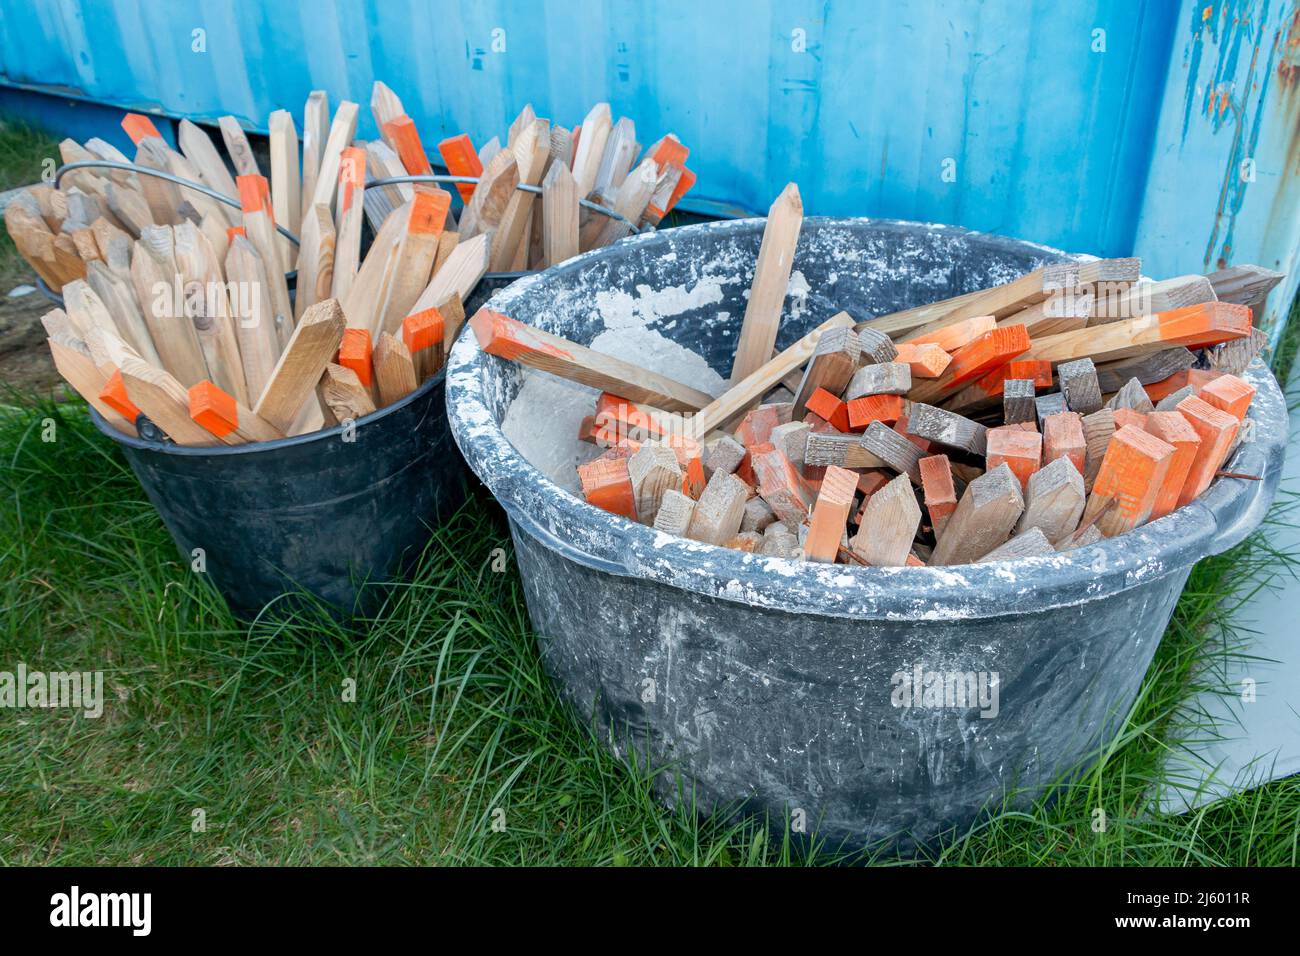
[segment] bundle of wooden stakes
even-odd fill
[[[1053,263],[1000,285],[861,322],[841,311],[783,351],[773,354],[802,218],[798,189],[791,183],[770,208],[732,368],[730,388],[718,398],[485,309],[469,321],[483,350],[602,390],[592,414],[582,422],[580,437],[606,450],[577,471],[589,503],[668,533],[749,552],[814,561],[880,566],[954,565],[1053,554],[1122,533],[1191,502],[1207,488],[1236,446],[1255,388],[1240,377],[1266,340],[1251,320],[1282,276],[1252,265],[1159,281],[1141,280],[1137,259]]]
[[[289,111],[269,115],[269,178],[265,175],[243,130],[233,116],[220,119],[225,157],[205,131],[185,120],[179,124],[176,150],[169,147],[149,117],[130,113],[122,124],[137,149],[132,160],[101,139],[60,144],[64,163],[104,160],[155,169],[238,200],[238,209],[171,181],[116,168],[82,168],[65,173],[58,189],[34,185],[6,207],[4,221],[20,252],[65,304],[43,318],[55,364],[67,382],[120,431],[159,433],[180,444],[235,444],[301,434],[363,416],[403,398],[438,371],[465,318],[462,304],[487,271],[557,262],[630,233],[625,222],[579,208],[580,196],[607,201],[634,223],[657,222],[694,179],[683,166],[687,151],[671,134],[654,145],[636,171],[628,172],[639,150],[630,120],[612,126],[604,103],[573,134],[523,109],[503,150],[495,139],[477,153],[463,133],[438,145],[453,175],[482,176],[480,184],[456,184],[463,206],[458,223],[450,192],[431,184],[405,183],[366,188],[366,180],[433,174],[418,133],[393,91],[376,81],[370,105],[381,140],[355,140],[359,105],[344,100],[332,114],[324,91],[312,92],[304,108],[301,140]],[[296,270],[296,296],[291,299],[285,273]],[[363,258],[363,219],[374,236]],[[297,246],[277,231],[277,223],[300,238]],[[541,184],[542,198],[516,187]]]

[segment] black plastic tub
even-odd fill
[[[444,404],[444,372],[438,373],[401,401],[357,420],[351,436],[343,426],[270,442],[233,446],[188,447],[129,438],[109,427],[92,408],[91,416],[99,430],[117,442],[186,560],[192,564],[199,548],[205,570],[236,616],[250,619],[280,595],[306,592],[342,619],[371,610],[383,591],[363,584],[383,583],[403,573],[418,556],[434,528],[452,514],[465,499],[465,469],[449,433]]]
[[[1063,554],[1014,562],[939,568],[863,568],[762,557],[672,537],[585,504],[542,476],[503,435],[500,423],[523,378],[517,365],[483,354],[471,333],[461,335],[449,357],[447,398],[452,431],[470,466],[506,508],[530,613],[548,672],[582,718],[594,714],[603,738],[621,755],[634,750],[681,774],[703,810],[743,807],[843,847],[891,844],[901,850],[977,821],[982,810],[1009,795],[1017,807],[1091,761],[1130,710],[1192,565],[1241,541],[1262,519],[1276,490],[1286,437],[1286,408],[1275,382],[1258,362],[1247,375],[1259,390],[1252,408],[1253,427],[1229,467],[1264,480],[1219,479],[1194,503],[1126,535]],[[722,375],[728,373],[764,223],[750,220],[681,228],[624,241],[520,282],[493,297],[491,308],[585,344],[603,329],[595,293],[694,286],[722,269],[721,296],[676,315],[652,317],[647,326],[702,354]],[[810,291],[782,320],[781,346],[842,309],[863,319],[980,288],[1068,255],[1033,244],[953,228],[892,221],[805,219],[794,262]],[[921,688],[942,681],[944,695],[916,700],[904,692],[919,675]],[[661,777],[664,799],[675,799],[672,772]],[[970,681],[977,695],[963,703],[957,689]]]

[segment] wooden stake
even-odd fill
[[[277,240],[274,215],[270,203],[269,185],[264,176],[241,176],[237,178],[245,235],[261,257],[267,280],[267,288],[273,311],[272,321],[282,348],[291,336],[293,309],[289,298],[284,265]]]
[[[544,255],[547,265],[556,265],[578,254],[578,201],[577,184],[567,166],[562,163],[553,162],[543,184]]]
[[[1042,423],[1043,447],[1043,459],[1044,467],[1059,458],[1067,457],[1081,475],[1085,472],[1087,444],[1084,433],[1082,416],[1077,413],[1067,411],[1046,417]]]
[[[1201,444],[1201,437],[1183,414],[1176,411],[1148,413],[1144,426],[1147,431],[1175,449],[1164,480],[1157,493],[1151,515],[1151,521],[1161,517],[1178,508],[1178,500]]]
[[[316,204],[316,194],[323,155],[330,124],[328,96],[324,90],[315,90],[310,93],[304,108],[302,144],[302,177],[300,193],[300,203],[304,214]]]
[[[439,143],[439,152],[451,175],[479,178],[483,175],[483,167],[468,135],[463,133],[456,136],[445,139]],[[458,183],[456,187],[464,204],[468,205],[475,189],[474,184]]]
[[[131,263],[132,282],[153,342],[164,366],[186,387],[209,377],[207,367],[194,325],[186,318],[181,291],[177,290],[179,273],[175,259],[173,228],[166,226],[149,226],[136,244]]]
[[[902,566],[906,564],[921,518],[921,510],[909,479],[901,475],[870,496],[863,513],[863,519],[858,532],[851,542],[855,554],[872,566]]]
[[[182,153],[194,166],[199,172],[202,182],[214,190],[232,198],[238,195],[234,180],[216,148],[206,132],[188,120],[182,119],[179,124],[177,138]]]
[[[374,371],[381,402],[385,405],[390,405],[416,390],[418,382],[411,354],[404,343],[389,333],[384,332],[379,335],[373,357]]]
[[[364,213],[365,152],[361,149],[350,147],[343,150],[340,156],[335,226],[336,236],[335,256],[331,296],[342,301],[346,299],[360,267],[361,230]]]
[[[275,110],[268,118],[270,147],[272,206],[275,220],[297,236],[301,231],[301,190],[298,134],[291,114],[285,110]],[[287,266],[295,261],[297,252],[287,238],[277,235],[281,262]]]
[[[653,525],[666,490],[681,488],[683,473],[674,451],[666,446],[645,442],[628,460],[629,477],[633,488],[636,513],[640,522],[646,525]]]
[[[962,496],[932,554],[929,563],[933,567],[972,563],[1006,542],[1024,509],[1024,503],[1020,482],[1004,463],[970,482]]]
[[[233,116],[224,116],[219,118],[218,123],[230,158],[238,175],[260,176],[261,172],[256,161],[252,148],[242,127]]]
[[[450,193],[442,190],[423,190],[417,192],[407,215],[404,234],[394,252],[394,262],[389,280],[385,288],[371,330],[377,334],[382,331],[395,334],[429,283],[451,199]]]
[[[333,269],[336,234],[333,220],[326,204],[317,204],[309,208],[303,218],[300,240],[302,253],[299,258],[299,263],[294,306],[294,323],[300,320],[306,309],[329,296],[333,281]]]
[[[469,203],[466,207],[460,221],[459,233],[462,241],[480,234],[497,229],[514,194],[519,180],[520,171],[514,152],[504,149],[488,163]]]
[[[1164,480],[1174,454],[1174,448],[1153,435],[1132,426],[1117,429],[1111,439],[1084,512],[1084,522],[1092,517],[1112,499],[1117,503],[1095,523],[1104,537],[1112,537],[1145,523],[1152,513],[1157,495]]]
[[[403,320],[402,333],[404,342],[413,360],[417,381],[422,383],[442,367],[444,350],[444,321],[436,307],[410,314]]]
[[[483,234],[457,244],[441,266],[436,266],[433,276],[428,285],[417,300],[411,311],[420,311],[433,307],[441,308],[453,295],[458,295],[462,301],[467,299],[487,269],[490,250],[490,235]]]
[[[590,194],[595,186],[601,162],[612,127],[611,111],[608,103],[597,103],[586,116],[581,126],[582,135],[577,140],[572,167],[580,198],[584,198]]]
[[[1075,531],[1084,510],[1086,499],[1083,476],[1067,456],[1056,459],[1031,475],[1025,487],[1025,510],[1016,527],[1016,534],[1023,534],[1033,528],[1039,528],[1050,542],[1060,542]]]
[[[304,404],[309,399],[326,365],[330,364],[342,340],[346,322],[337,300],[328,299],[309,308],[297,326],[254,410],[274,427],[286,432],[290,429]]]
[[[355,135],[358,110],[357,104],[349,101],[342,101],[335,113],[321,157],[311,201],[312,205],[325,204],[333,211],[335,207],[340,166],[343,151],[349,146]]]
[[[193,223],[186,222],[174,227],[174,248],[178,277],[185,291],[186,315],[195,327],[211,379],[242,404],[248,404],[250,399],[226,287],[222,281],[215,254],[206,239]]]
[[[484,308],[469,321],[484,352],[513,361],[668,411],[691,411],[704,408],[713,401],[709,395],[613,357],[602,354]]]
[[[1225,460],[1236,438],[1240,424],[1232,415],[1210,405],[1198,397],[1192,396],[1179,403],[1178,409],[1201,440],[1188,471],[1187,477],[1179,494],[1177,506],[1181,507],[1191,502],[1206,490]]]
[[[770,358],[775,342],[803,216],[802,204],[797,184],[791,183],[786,186],[770,208],[755,268],[754,277],[736,349],[731,376],[733,385],[755,372]]]
[[[949,518],[957,506],[957,500],[954,481],[948,457],[941,454],[922,458],[917,465],[921,476],[925,503],[936,539],[940,539]]]
[[[852,326],[852,320],[846,312],[841,312],[827,320],[774,358],[758,368],[741,381],[733,381],[732,387],[721,396],[705,405],[690,423],[694,437],[701,438],[740,416],[789,373],[806,363],[812,355],[821,336],[836,328],[846,328]]]
[[[178,444],[205,446],[218,444],[217,438],[190,418],[187,389],[166,371],[154,368],[141,360],[127,357],[120,369],[129,399],[159,428]]]
[[[232,289],[238,289],[243,309],[235,308],[235,329],[238,340],[240,357],[249,395],[260,396],[270,378],[281,353],[280,341],[276,331],[275,316],[264,264],[256,249],[245,236],[235,236],[228,249],[226,260],[226,273]]]
[[[940,377],[915,383],[908,396],[912,401],[932,404],[956,393],[966,384],[981,377],[994,368],[1004,364],[1024,353],[1030,346],[1029,336],[1022,325],[995,328],[983,334],[953,354],[952,362]]]
[[[316,398],[337,424],[356,421],[374,412],[376,408],[369,389],[362,385],[353,370],[333,363],[327,363],[316,387]]]
[[[190,387],[188,391],[188,406],[190,417],[199,425],[226,444],[233,445],[272,440],[284,437],[283,433],[271,426],[233,397],[211,382],[206,380]]]
[[[806,560],[834,564],[854,501],[858,477],[856,473],[836,466],[829,466],[826,471],[812,511],[810,527],[804,547]]]

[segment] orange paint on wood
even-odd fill
[[[120,370],[115,370],[113,374],[105,384],[98,397],[106,405],[123,416],[129,422],[134,423],[141,413],[138,407],[131,402],[127,394],[123,378]]]
[[[804,549],[807,560],[834,563],[854,499],[858,478],[857,474],[842,467],[831,465],[827,469],[819,488]]]
[[[925,504],[930,515],[931,525],[937,535],[942,533],[943,527],[958,504],[949,457],[941,454],[922,458],[919,463],[919,468]]]
[[[255,213],[265,210],[269,215],[273,215],[270,204],[270,195],[269,184],[265,176],[258,175],[241,175],[236,178],[241,210],[246,213]]]
[[[432,169],[414,123],[408,115],[402,115],[384,124],[383,130],[392,145],[408,174],[413,175],[428,175],[432,173]]]
[[[602,457],[577,467],[584,497],[590,504],[636,522],[635,496],[629,472],[626,454],[620,457]]]
[[[1157,324],[1161,341],[1193,348],[1201,348],[1248,335],[1252,327],[1251,311],[1246,305],[1216,301],[1198,304],[1162,312],[1153,317]]]
[[[1110,440],[1092,491],[1093,498],[1099,501],[1109,499],[1115,502],[1110,512],[1097,521],[1103,533],[1110,537],[1145,523],[1150,517],[1174,453],[1174,448],[1152,434],[1133,426],[1126,426],[1117,430]]]
[[[341,198],[341,206],[343,212],[351,209],[356,189],[364,185],[366,160],[366,151],[356,147],[348,147],[343,150],[340,156],[339,169],[339,183],[343,188]]]
[[[701,458],[698,455],[688,460],[684,471],[683,478],[682,492],[693,499],[698,500],[707,484]]]
[[[1023,324],[1003,327],[996,327],[980,336],[956,352],[944,377],[952,388],[965,384],[979,378],[998,366],[1007,363],[1030,348],[1030,338]]]
[[[1199,437],[1201,442],[1179,495],[1177,505],[1181,507],[1189,503],[1201,494],[1209,485],[1226,458],[1240,427],[1238,420],[1228,413],[1211,405],[1197,396],[1190,396],[1178,403],[1177,410],[1183,415]]]
[[[429,308],[409,315],[403,320],[402,331],[403,340],[411,355],[436,343],[441,344],[445,334],[445,322],[437,308]]]
[[[887,424],[896,423],[904,413],[905,400],[902,396],[890,394],[878,394],[858,398],[846,403],[849,431],[864,431],[872,421],[881,421]]]
[[[422,235],[428,234],[440,235],[443,231],[451,200],[449,191],[438,190],[422,190],[415,193],[408,222],[408,233]]]
[[[121,126],[131,140],[134,145],[138,146],[143,139],[150,137],[162,138],[160,133],[151,119],[143,114],[135,113],[127,113],[121,122]]]
[[[1066,411],[1049,416],[1043,420],[1043,465],[1045,466],[1060,457],[1068,457],[1081,475],[1085,474],[1086,442],[1082,425],[1082,416],[1077,413]]]
[[[1029,478],[1040,468],[1043,442],[1041,435],[1015,426],[1004,426],[988,430],[987,438],[986,470],[990,471],[1005,462],[1020,482],[1023,490],[1027,488]]]
[[[696,174],[683,166],[682,172],[677,184],[672,193],[665,209],[665,214],[673,209],[681,198],[696,183]],[[576,132],[575,130],[574,145],[576,155]]]
[[[734,437],[746,448],[769,442],[772,431],[780,424],[777,407],[768,405],[756,408],[747,413],[735,430]]]
[[[468,134],[462,134],[442,140],[439,144],[439,152],[451,175],[473,177],[482,177],[483,166]],[[455,185],[464,203],[468,204],[475,188],[474,184],[459,183]]]
[[[469,321],[481,348],[489,354],[509,360],[517,360],[523,356],[537,354],[572,360],[573,356],[568,352],[537,337],[529,326],[489,309],[481,308]]]
[[[850,430],[847,406],[841,399],[825,389],[819,387],[812,394],[806,402],[806,408],[838,431],[845,432]]]
[[[673,137],[665,136],[659,143],[653,152],[652,157],[660,171],[667,165],[683,168],[689,153],[689,148]]]
[[[236,400],[209,380],[203,380],[190,387],[188,391],[189,413],[191,418],[202,427],[217,437],[223,437],[238,428],[238,413]]]
[[[1164,516],[1177,508],[1180,494],[1201,443],[1200,437],[1184,415],[1177,411],[1157,412],[1147,414],[1145,426],[1146,431],[1173,447],[1175,451],[1159,490],[1150,516],[1151,520]]]
[[[1052,362],[1044,360],[1014,360],[1008,363],[1006,378],[1018,380],[1033,380],[1036,389],[1051,388],[1053,381]]]
[[[1198,369],[1189,369],[1178,372],[1164,380],[1143,386],[1150,400],[1155,403],[1189,385],[1193,388],[1195,394],[1199,394],[1206,385],[1225,374],[1214,370]]]
[[[244,226],[232,226],[227,228],[227,239],[228,243],[232,243],[236,236],[244,236],[246,239],[246,231]]]
[[[773,509],[779,519],[786,522],[789,527],[797,526],[806,516],[812,500],[806,483],[785,454],[770,443],[754,446],[751,452],[751,462],[759,493]]]
[[[372,347],[369,329],[347,328],[344,332],[338,354],[338,364],[353,370],[362,384],[368,388],[372,384]]]
[[[1203,386],[1197,394],[1201,399],[1212,406],[1230,414],[1240,422],[1244,420],[1247,411],[1256,392],[1256,388],[1236,375],[1224,374]]]

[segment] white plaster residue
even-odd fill
[[[722,283],[735,280],[719,276],[709,276],[698,282],[688,291],[683,284],[656,290],[645,284],[638,285],[636,297],[621,289],[602,290],[595,293],[596,306],[607,330],[643,326],[653,321],[723,301]]]

